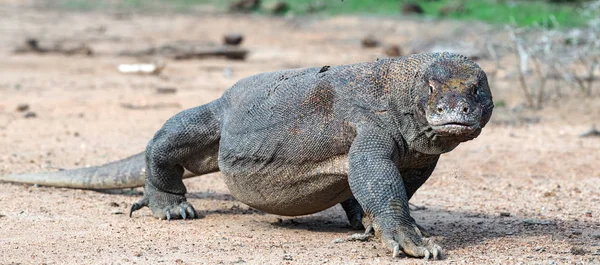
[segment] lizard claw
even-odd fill
[[[148,202],[149,202],[147,198],[144,198],[139,201],[135,203],[132,204],[130,208],[129,217],[131,218],[133,212],[141,209],[144,207],[148,206]]]
[[[157,210],[153,210],[153,214],[156,218],[169,220],[176,219],[182,219],[184,220],[189,219],[193,219],[201,217],[194,208],[191,204],[186,201],[179,203],[180,204],[165,207]]]
[[[198,215],[195,209],[190,205],[188,205],[187,207],[186,205],[185,211],[182,212],[185,212],[189,213],[191,219],[195,219],[197,216]]]
[[[398,257],[402,252],[409,256],[423,258],[427,260],[431,258],[436,259],[442,258],[441,257],[442,250],[440,246],[434,243],[431,239],[423,237],[420,230],[413,225],[413,227],[406,227],[400,224],[398,227],[392,228],[388,228],[382,231],[380,231],[382,243],[391,251],[393,257]]]
[[[187,215],[186,213],[186,209],[182,207],[180,207],[180,214],[183,220],[186,220]]]
[[[424,260],[428,260],[430,259],[430,255],[431,255],[429,251],[430,250],[425,250],[424,253]]]
[[[399,257],[400,253],[400,246],[398,245],[396,245],[393,249],[392,257],[395,258]]]
[[[433,259],[436,260],[439,258],[441,258],[441,247],[437,246],[432,249]]]

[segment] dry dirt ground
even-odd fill
[[[44,171],[105,163],[142,151],[148,140],[167,118],[181,110],[212,101],[237,80],[256,73],[287,68],[332,65],[374,60],[383,56],[380,49],[361,49],[360,38],[372,32],[384,42],[404,45],[435,39],[452,39],[455,33],[473,39],[481,38],[476,25],[450,22],[420,22],[390,18],[347,17],[298,19],[223,15],[202,11],[194,15],[66,12],[28,7],[20,1],[3,1],[0,10],[0,174]],[[600,264],[600,137],[582,138],[578,136],[595,124],[600,126],[600,98],[563,98],[561,103],[552,103],[542,111],[511,111],[507,108],[497,108],[493,120],[478,139],[464,144],[442,158],[432,177],[416,194],[411,202],[422,209],[413,211],[416,220],[430,231],[445,251],[444,259],[431,264]],[[353,233],[348,227],[341,206],[317,214],[292,218],[261,213],[238,202],[230,195],[220,176],[216,174],[186,180],[190,200],[205,217],[189,221],[156,221],[147,209],[136,212],[132,219],[127,216],[129,206],[140,198],[142,189],[112,193],[0,183],[0,264],[234,264],[419,264],[424,261],[405,257],[393,259],[378,241],[332,243]],[[116,69],[118,64],[139,62],[136,58],[115,56],[118,51],[180,40],[219,42],[224,32],[242,32],[246,37],[244,44],[251,52],[246,61],[215,59],[168,61],[165,70],[158,76],[120,74]],[[94,57],[28,54],[15,55],[10,51],[27,37],[35,37],[48,41],[59,40],[86,41],[95,52]],[[520,104],[519,89],[509,64],[493,84],[495,99],[504,101],[511,108]],[[16,109],[20,103],[27,103],[36,116],[28,118]],[[177,94],[156,94],[156,88],[176,87]],[[122,104],[150,107],[146,109],[125,109]],[[481,59],[482,68],[489,69],[494,64]]]

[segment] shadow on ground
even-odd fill
[[[496,238],[513,237],[525,238],[530,237],[551,236],[553,240],[559,240],[576,246],[581,245],[595,245],[589,242],[597,242],[600,246],[600,222],[587,220],[539,219],[515,216],[507,214],[491,215],[481,213],[452,211],[414,206],[411,213],[417,222],[428,230],[432,236],[436,237],[436,242],[448,250],[459,249],[481,244],[485,241]],[[305,230],[319,232],[356,233],[360,231],[352,230],[341,207],[335,207],[315,214],[295,217],[282,217],[273,222],[269,224],[280,228]],[[196,209],[203,215],[221,214],[228,215],[266,215],[263,212],[240,203],[222,209],[210,210]],[[225,201],[235,201],[234,197],[228,193],[210,192],[192,192],[187,195],[190,199]],[[142,192],[126,190],[98,191],[103,193],[139,196]],[[580,255],[590,254],[588,250],[573,254]],[[593,232],[581,232],[587,229]],[[579,248],[571,251],[577,252]]]

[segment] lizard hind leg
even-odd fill
[[[362,221],[363,217],[365,214],[362,208],[356,199],[353,196],[348,199],[340,203],[346,214],[351,227],[355,230],[359,230],[364,229],[363,223]]]
[[[217,158],[218,143],[220,138],[220,125],[213,108],[214,102],[183,111],[170,118],[154,136],[147,146],[146,151],[146,172],[145,189],[143,198],[131,207],[130,214],[144,207],[149,207],[152,211],[154,217],[161,219],[183,219],[201,217],[185,197],[187,190],[182,180],[184,173],[184,166],[197,175],[218,171]]]

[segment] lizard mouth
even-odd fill
[[[460,136],[469,135],[475,131],[480,128],[479,123],[475,123],[453,122],[449,122],[447,123],[435,124],[431,124],[431,126],[437,135],[442,136]]]

